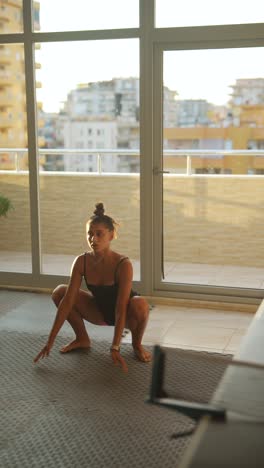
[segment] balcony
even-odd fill
[[[7,96],[6,94],[2,96],[1,94],[0,99],[0,103],[1,107],[10,107],[15,105],[16,104],[15,97],[11,95],[12,96]]]
[[[14,82],[16,78],[14,76],[11,72],[5,71],[1,71],[0,69],[0,85],[3,86],[11,86]]]
[[[7,129],[5,129],[5,131],[0,134],[0,145],[8,149],[6,156],[6,160],[8,163],[8,169],[13,170],[14,170],[15,165],[13,157],[10,154],[10,146],[12,145],[13,141],[13,140],[8,134]],[[3,168],[2,163],[0,163],[1,169],[2,170],[6,169],[6,167],[4,167]],[[1,151],[0,156],[1,159],[3,153]],[[0,123],[0,127],[1,129],[1,125]],[[10,163],[11,161],[11,165]]]
[[[13,6],[22,8],[22,0],[10,0],[9,3],[9,4]]]
[[[0,117],[1,119],[0,124],[0,128],[2,129],[6,129],[15,127],[14,118],[13,120],[12,115],[10,118],[8,114],[8,113],[2,112],[0,112]]]
[[[0,22],[3,23],[9,23],[10,21],[10,9],[6,7],[5,9],[1,9],[0,12]]]
[[[10,65],[11,61],[10,55],[6,54],[5,55],[1,49],[0,62],[0,63],[3,67],[4,66]]]
[[[255,175],[194,174],[193,169],[201,157],[205,158],[205,152],[199,151],[180,152],[174,151],[181,164],[185,158],[185,173],[172,172],[164,175],[164,260],[165,282],[172,283],[192,284],[264,289],[263,202],[264,198],[263,177]],[[42,150],[38,152],[42,161],[46,155],[53,157],[64,154],[97,154],[98,163],[96,172],[90,173],[72,172],[40,171],[40,207],[43,273],[52,274],[68,275],[73,258],[85,247],[84,223],[89,214],[87,210],[87,202],[92,206],[98,199],[98,194],[111,210],[122,222],[120,236],[115,242],[114,249],[125,253],[134,261],[135,279],[139,279],[140,272],[139,255],[139,173],[103,173],[102,158],[114,153],[125,156],[140,156],[137,150]],[[1,191],[10,198],[15,206],[15,210],[1,223],[0,242],[1,247],[0,258],[2,271],[31,271],[28,184],[28,172],[19,170],[19,151],[25,155],[25,150],[13,150],[13,171],[0,171]],[[264,152],[259,151],[251,152],[238,152],[258,159],[264,157]],[[173,150],[165,152],[164,162],[173,155]],[[70,215],[71,222],[67,224],[67,229],[63,228]],[[226,153],[236,155],[235,151]]]

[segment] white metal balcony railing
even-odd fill
[[[217,160],[221,159],[225,156],[247,157],[251,156],[264,158],[264,150],[183,150],[176,150],[172,149],[163,151],[164,161],[166,157],[185,158],[186,160],[186,169],[184,174],[176,174],[179,175],[194,175],[192,171],[192,158]],[[56,149],[39,149],[38,153],[40,158],[46,155],[62,156],[65,155],[97,155],[97,170],[93,173],[102,174],[106,174],[108,171],[102,171],[102,156],[108,155],[125,156],[135,156],[139,158],[141,152],[137,149],[119,149],[115,148],[111,149],[77,149],[60,148]],[[28,152],[26,148],[0,148],[0,154],[9,154],[13,156],[13,161],[14,169],[10,170],[1,169],[1,162],[0,165],[0,173],[13,172],[25,172],[25,170],[21,169],[20,160],[27,155]],[[173,174],[173,171],[161,171],[159,167],[154,167],[154,175],[163,172],[169,174]],[[44,170],[40,168],[40,172],[49,172],[48,170]],[[76,173],[71,171],[62,171],[65,173]],[[227,176],[230,174],[220,174]],[[87,172],[87,174],[91,174],[91,172]],[[210,176],[210,174],[205,175]]]

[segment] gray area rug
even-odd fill
[[[145,400],[149,393],[152,365],[139,362],[135,359],[130,345],[122,345],[122,354],[127,362],[129,370],[127,375],[112,364],[109,351],[110,341],[93,341],[93,348],[88,351],[77,351],[63,356],[58,352],[61,345],[65,343],[65,338],[58,337],[50,357],[41,361],[35,365],[33,359],[46,341],[46,337],[30,333],[0,330],[1,371],[1,407],[0,464],[1,468],[47,467],[54,468],[149,467],[176,468],[192,436],[173,438],[171,436],[192,429],[195,425],[191,420],[177,412],[147,404]],[[214,362],[208,358],[208,353],[166,348],[166,363],[165,386],[169,394],[176,397],[205,402],[209,401],[226,367],[226,360]]]

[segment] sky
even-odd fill
[[[87,41],[64,43],[42,44],[40,50],[36,52],[36,61],[41,64],[41,69],[37,71],[37,80],[42,83],[42,88],[36,92],[38,100],[43,102],[43,109],[47,112],[58,112],[69,91],[75,88],[80,83],[87,83],[93,81],[110,80],[114,77],[139,76],[139,43],[137,39],[125,40]],[[218,50],[174,51],[164,52],[164,84],[173,90],[177,91],[180,99],[205,99],[217,105],[226,105],[231,86],[239,78],[253,78],[264,77],[263,48],[245,49]],[[96,29],[105,29],[125,27],[138,27],[138,0],[74,0],[40,0],[40,19],[41,31]],[[158,27],[181,26],[264,21],[264,3],[257,0],[222,0],[221,3],[210,0],[185,0],[185,2],[174,0],[156,0],[156,21]],[[222,5],[218,9],[214,5]]]

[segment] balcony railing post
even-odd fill
[[[20,169],[19,164],[19,154],[17,151],[15,154],[15,171],[18,172],[19,172]]]
[[[187,175],[191,175],[192,173],[191,160],[191,156],[189,155],[187,155],[186,166],[186,173]]]
[[[101,154],[98,153],[97,156],[97,167],[98,171],[97,171],[100,176],[102,172],[101,158]]]

